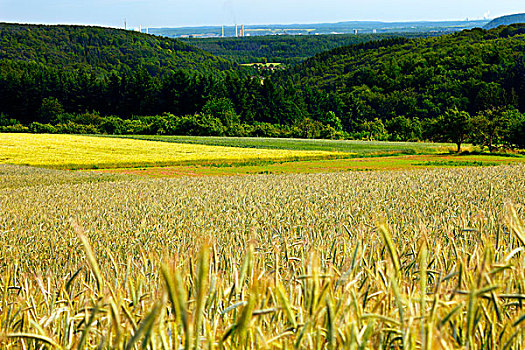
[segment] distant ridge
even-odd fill
[[[425,21],[403,22],[359,21],[349,21],[334,23],[287,24],[246,25],[245,30],[245,34],[251,36],[277,35],[288,34],[343,34],[348,33],[352,34],[357,33],[361,34],[365,33],[398,33],[431,32],[449,33],[478,27],[482,27],[488,23],[488,20],[469,20],[465,21]],[[223,26],[185,27],[169,28],[149,28],[148,32],[152,34],[176,38],[183,37],[205,38],[214,37],[221,37],[224,30],[224,36],[229,37],[236,36],[235,31],[235,26],[229,25]]]
[[[493,29],[498,27],[502,25],[510,25],[520,23],[525,23],[525,12],[520,14],[507,15],[505,16],[499,17],[493,20],[487,24],[484,28],[487,29]]]
[[[67,25],[33,25],[10,23],[0,23],[0,61],[9,60],[16,62],[28,62],[37,63],[67,71],[84,70],[88,72],[93,72],[97,75],[106,75],[113,71],[121,73],[134,71],[140,68],[146,69],[151,75],[158,76],[180,69],[190,70],[197,72],[216,72],[231,69],[231,62],[224,60],[178,40],[164,38],[128,30],[99,27]]]

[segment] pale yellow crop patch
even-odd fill
[[[7,134],[0,134],[0,164],[9,164],[38,166],[65,169],[100,168],[177,165],[181,164],[238,163],[256,161],[281,161],[311,159],[322,159],[339,157],[345,154],[323,151],[308,151],[278,150],[213,146],[112,138],[107,138],[75,135],[27,134]]]

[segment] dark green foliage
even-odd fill
[[[525,52],[525,37],[521,35],[506,37],[503,29],[485,31],[480,29],[434,38],[408,40],[399,38],[336,49],[319,55],[294,68],[291,74],[303,86],[310,88],[315,87],[328,92],[336,92],[343,100],[347,101],[346,110],[354,118],[361,118],[365,116],[369,119],[379,118],[390,119],[401,114],[411,119],[417,116],[421,119],[440,116],[448,109],[455,106],[472,114],[493,107],[513,105],[523,111],[525,107],[523,98],[525,70],[523,63]]]
[[[226,98],[213,98],[206,103],[202,109],[202,113],[206,116],[213,118],[214,117],[220,120],[221,124],[228,130],[232,132],[236,129],[240,127],[240,118],[235,109],[235,107],[230,99]],[[233,134],[228,136],[234,136]]]
[[[339,101],[338,112],[345,131],[367,138],[385,138],[379,122],[385,126],[389,138],[397,140],[432,139],[446,139],[460,144],[468,140],[475,141],[476,136],[488,133],[477,129],[485,127],[480,118],[471,120],[470,116],[481,116],[487,111],[516,109],[517,113],[508,118],[513,119],[525,111],[525,25],[516,25],[487,31],[481,29],[467,30],[459,33],[433,38],[418,39],[396,38],[339,48],[318,55],[280,75],[283,81],[292,78],[305,92],[314,89],[323,91]],[[506,142],[500,134],[509,134],[508,128],[496,120],[486,142],[478,142],[492,149]],[[460,128],[451,121],[450,111],[457,111],[459,116],[468,117],[470,128]],[[448,120],[453,124],[442,124]],[[452,131],[459,133],[452,135]]]
[[[397,116],[387,122],[387,130],[390,135],[392,140],[401,141],[416,141],[422,139],[422,126],[420,120],[416,117],[412,119],[408,118],[404,116]]]
[[[497,147],[499,145],[506,143],[505,135],[509,135],[512,122],[521,119],[521,115],[517,110],[513,109],[509,110],[504,108],[492,108],[484,111],[480,111],[477,115],[473,116],[471,121],[472,129],[472,139],[473,143],[486,147],[491,151],[494,151]]]
[[[440,118],[438,123],[440,127],[438,130],[439,134],[447,141],[455,143],[457,147],[458,154],[461,150],[461,146],[466,140],[469,136],[472,131],[471,117],[468,112],[464,111],[460,111],[456,108],[454,108],[449,110]]]
[[[74,71],[79,69],[83,69],[96,75],[107,75],[113,71],[121,73],[134,71],[141,67],[150,75],[161,75],[171,71],[183,68],[194,71],[205,72],[213,72],[232,68],[232,64],[225,60],[214,56],[190,45],[174,39],[154,36],[136,32],[109,28],[78,26],[25,25],[0,23],[0,59],[17,60],[44,64],[50,66],[58,67],[62,70]]]
[[[362,139],[365,139],[370,141],[375,140],[381,141],[388,140],[389,135],[382,120],[376,118],[373,120],[366,120],[362,122],[359,126],[360,133],[359,134]]]
[[[102,117],[93,113],[73,114],[65,113],[55,117],[55,123],[47,123],[33,122],[25,126],[14,120],[0,120],[0,132],[8,132],[74,134],[142,135],[170,135],[215,136],[261,137],[302,138],[308,138],[341,139],[345,135],[329,125],[307,118],[294,126],[256,122],[252,124],[240,123],[225,123],[222,116],[217,117],[208,113],[197,113],[190,115],[178,116],[167,113],[161,115],[141,117],[135,117],[131,119],[124,119],[114,116]]]
[[[0,126],[10,126],[19,125],[20,123],[19,121],[15,119],[9,118],[3,113],[0,113]]]
[[[394,33],[390,34],[362,34],[358,35],[350,34],[326,35],[280,35],[264,36],[213,38],[199,39],[180,39],[217,56],[225,58],[238,63],[258,63],[275,62],[287,64],[295,64],[300,62],[317,54],[340,47],[396,37],[416,37],[431,36],[433,33]]]
[[[63,114],[64,112],[63,106],[61,104],[55,97],[47,97],[42,100],[42,104],[38,111],[39,120],[49,123],[55,116]]]
[[[510,124],[508,134],[504,135],[505,139],[510,146],[514,146],[520,148],[525,148],[525,115],[521,114],[520,116],[510,121]]]

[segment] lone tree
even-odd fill
[[[456,107],[447,111],[442,118],[440,127],[442,135],[448,140],[456,144],[457,146],[457,153],[461,152],[461,146],[465,141],[468,137],[471,131],[471,118],[469,113],[465,111],[459,111]]]

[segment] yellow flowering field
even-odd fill
[[[162,166],[192,164],[212,164],[245,163],[267,161],[285,161],[311,159],[326,159],[340,157],[344,157],[345,153],[318,151],[275,150],[213,146],[190,144],[181,144],[151,141],[73,135],[29,134],[7,134],[0,134],[0,164],[26,165],[64,169],[81,169],[149,166]]]

